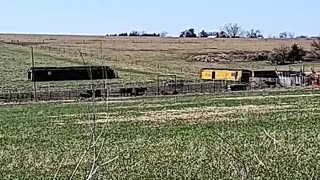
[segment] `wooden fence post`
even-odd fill
[[[160,77],[158,75],[157,82],[157,87],[158,95],[160,95]]]

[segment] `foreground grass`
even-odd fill
[[[221,97],[209,96],[154,99],[139,99],[129,102],[114,102],[109,105],[109,118],[105,117],[105,104],[99,104],[96,108],[99,132],[107,122],[104,136],[106,145],[102,152],[102,156],[104,160],[116,159],[100,169],[98,178],[113,179],[236,179],[242,178],[257,179],[308,179],[319,176],[320,170],[320,137],[318,132],[320,125],[319,90],[306,93],[300,92],[257,94],[250,94],[231,97]],[[0,110],[0,171],[3,179],[52,179],[62,161],[62,165],[58,175],[58,179],[66,179],[71,175],[90,138],[88,122],[88,104],[38,104],[21,106],[3,106]],[[77,173],[75,179],[83,179],[90,170],[90,158],[86,156]]]

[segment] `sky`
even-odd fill
[[[133,30],[152,32],[159,32],[166,31],[171,36],[177,36],[182,31],[189,28],[193,28],[198,32],[203,29],[207,31],[219,31],[222,26],[229,23],[237,23],[244,29],[260,29],[265,36],[273,35],[277,35],[281,32],[286,31],[301,35],[318,36],[320,33],[320,15],[319,10],[320,4],[320,0],[226,0],[201,0],[195,1],[183,0],[89,0],[0,0],[0,33],[34,33],[57,34],[75,34],[104,35],[108,33],[114,33],[129,32]]]

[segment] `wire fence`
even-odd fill
[[[160,81],[162,82],[144,83],[132,83],[113,85],[109,85],[105,86],[104,84],[93,85],[94,96],[98,98],[100,97],[102,98],[107,96],[112,97],[120,97],[143,96],[161,96],[182,94],[207,93],[214,93],[225,92],[229,90],[228,86],[237,82],[218,81],[216,82],[171,82],[173,81],[168,82]],[[41,88],[37,89],[36,94],[33,90],[29,89],[24,90],[22,89],[4,89],[0,90],[0,102],[20,102],[37,100],[38,101],[66,100],[76,100],[84,98],[90,98],[93,96],[92,92],[91,85],[83,85],[76,87],[67,87],[63,88],[61,87],[54,88],[56,87]]]
[[[126,65],[130,65],[137,66],[146,67],[154,69],[158,69],[164,72],[186,73],[191,73],[195,74],[199,73],[197,68],[189,67],[177,67],[170,65],[160,63],[155,61],[156,62],[151,62],[143,61],[135,59],[122,59],[115,56],[113,57],[101,54],[101,53],[98,48],[93,50],[87,50],[81,54],[86,58],[92,58],[101,60],[101,59],[106,61],[110,63],[115,63],[119,64],[122,63],[126,63]],[[25,47],[30,47],[30,46],[34,47],[35,50],[38,50],[52,52],[63,54],[70,56],[79,56],[79,50],[70,48],[66,48],[49,46],[49,45],[43,42],[35,42],[31,43],[21,42],[9,42],[9,44],[17,45]]]
[[[153,82],[117,84],[116,83],[110,84],[106,84],[102,83],[98,84],[89,84],[76,86],[62,87],[60,86],[38,87],[36,93],[31,89],[0,89],[0,102],[15,102],[36,101],[71,100],[76,100],[90,98],[94,97],[98,98],[111,97],[121,97],[144,96],[165,96],[183,94],[205,94],[222,93],[230,91],[241,91],[261,89],[284,88],[298,86],[303,86],[303,84],[297,84],[293,83],[290,85],[283,85],[279,79],[262,79],[252,81],[249,83],[244,83],[232,81],[210,81],[206,82],[200,81],[187,81],[179,80],[173,81],[173,80]]]
[[[295,78],[289,77],[291,78],[259,78],[251,79],[250,83],[245,84],[240,82],[226,81],[212,81],[208,82],[194,81],[164,81],[152,82],[130,83],[122,84],[118,83],[106,84],[103,83],[99,84],[94,84],[94,91],[92,92],[91,84],[82,85],[70,87],[71,86],[52,86],[48,87],[38,86],[36,92],[31,88],[27,89],[21,88],[18,89],[0,88],[0,101],[8,102],[17,101],[25,101],[38,100],[42,101],[61,100],[76,100],[82,98],[88,98],[93,96],[98,97],[106,97],[107,93],[109,97],[138,96],[142,95],[147,96],[172,95],[177,94],[208,93],[217,93],[237,90],[260,89],[283,87],[302,86],[305,84],[305,79],[300,79],[300,77]],[[188,72],[193,71],[192,68],[188,69],[184,67],[179,68],[163,65],[159,63],[155,64],[143,62],[136,60],[130,62],[135,65],[150,67],[161,69],[171,70],[177,72]],[[52,47],[39,43],[34,44],[22,44],[22,46],[28,46],[32,45],[36,49],[55,52],[78,55],[80,53],[72,49]],[[120,60],[111,58],[98,53],[97,51],[89,51],[83,53],[83,56],[104,59],[110,61],[120,62]]]

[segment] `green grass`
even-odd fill
[[[98,177],[106,179],[238,179],[246,177],[250,179],[309,179],[320,176],[320,137],[318,132],[320,127],[320,91],[297,92],[288,92],[248,93],[230,96],[197,96],[173,98],[136,99],[131,101],[110,103],[108,121],[104,136],[106,144],[101,157],[105,160],[119,157],[99,170]],[[89,140],[89,127],[86,123],[90,108],[88,104],[55,104],[9,105],[0,107],[0,171],[3,179],[52,179],[62,160],[64,160],[57,178],[66,179],[71,175]],[[98,104],[95,109],[97,113],[98,131],[101,131],[106,122],[104,115],[99,114],[105,112],[105,104]],[[89,157],[86,156],[77,173],[75,179],[83,179],[90,169]]]
[[[0,84],[0,88],[32,88],[32,82],[27,79],[27,71],[31,66],[31,58],[30,49],[25,47],[21,47],[8,45],[0,45],[0,72],[1,70],[0,77],[1,79]],[[129,82],[140,82],[155,81],[158,75],[165,73],[160,72],[155,72],[151,69],[146,69],[140,70],[133,66],[128,67],[128,65],[124,66],[114,66],[110,64],[118,73],[121,79],[112,80],[112,82],[128,83]],[[68,66],[83,65],[82,61],[80,57],[75,57],[67,56],[63,54],[49,52],[36,49],[34,54],[36,66]],[[45,83],[38,83],[39,86],[72,86],[82,84],[87,84],[90,82],[47,82]],[[94,59],[86,58],[87,63],[101,65],[101,63]]]

